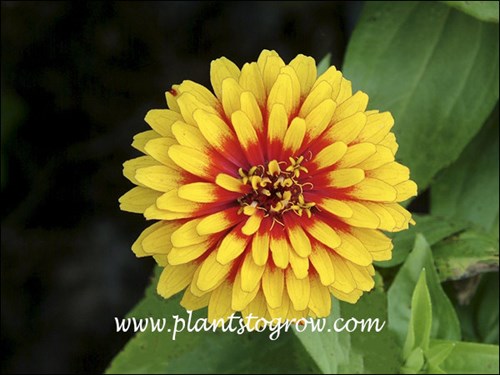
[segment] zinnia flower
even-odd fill
[[[146,155],[124,162],[124,175],[137,186],[120,198],[122,210],[144,214],[147,220],[159,220],[144,230],[131,248],[138,257],[152,256],[163,269],[157,287],[158,293],[166,299],[183,290],[181,305],[190,311],[208,306],[208,319],[226,318],[238,311],[244,316],[287,319],[329,316],[332,296],[353,303],[374,287],[372,262],[391,259],[392,243],[381,231],[401,231],[413,223],[410,213],[397,203],[416,195],[417,185],[409,179],[409,169],[394,160],[398,146],[391,130],[394,120],[389,112],[367,111],[368,95],[359,91],[352,95],[351,83],[333,66],[317,78],[315,59],[300,54],[286,65],[276,52],[264,50],[256,62],[246,64],[240,69],[224,56],[212,62],[210,76],[214,93],[190,80],[174,86],[165,94],[169,109],[150,110],[145,119],[152,129],[136,135],[132,145]]]

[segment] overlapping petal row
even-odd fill
[[[409,169],[394,160],[398,146],[391,130],[394,121],[390,113],[367,109],[368,95],[359,91],[352,95],[351,83],[333,66],[318,77],[314,59],[300,54],[286,65],[276,52],[264,50],[256,62],[245,64],[241,69],[224,57],[212,62],[210,76],[214,93],[190,80],[174,86],[166,94],[168,109],[149,111],[145,119],[152,129],[136,135],[132,145],[146,155],[124,162],[124,174],[136,187],[120,198],[121,209],[143,214],[147,220],[158,220],[142,232],[132,248],[137,257],[152,256],[164,268],[157,287],[158,293],[166,298],[183,291],[181,304],[187,309],[193,310],[208,306],[208,319],[225,318],[238,311],[244,316],[290,319],[312,316],[323,317],[330,314],[331,296],[353,303],[374,286],[372,261],[390,260],[393,246],[389,238],[381,232],[406,230],[412,221],[410,213],[398,203],[416,195],[417,187],[409,178]]]

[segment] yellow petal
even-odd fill
[[[375,169],[394,161],[394,155],[391,150],[384,146],[376,145],[376,153],[372,155],[364,161],[357,165],[357,167],[361,168],[367,171]]]
[[[242,234],[238,228],[231,231],[224,237],[219,246],[217,253],[217,261],[222,264],[227,264],[232,261],[236,258],[243,253],[250,239],[249,237]]]
[[[179,85],[173,85],[171,89],[171,90],[165,92],[165,96],[168,108],[173,111],[180,113],[180,109],[177,103],[177,96],[178,94],[177,89]]]
[[[167,264],[163,270],[160,276],[157,286],[157,293],[163,297],[168,298],[186,288],[189,284],[196,269],[196,265],[192,264],[187,264],[178,266],[174,266]]]
[[[284,107],[288,118],[297,109],[300,99],[300,84],[294,69],[288,66],[285,66],[280,69],[280,73],[277,78],[269,94],[267,104],[268,111],[276,104],[282,104]]]
[[[328,173],[327,176],[330,186],[338,188],[344,188],[352,186],[358,184],[365,179],[365,175],[363,170],[358,168],[346,168],[344,169],[338,169]]]
[[[244,235],[250,236],[257,232],[264,217],[262,211],[257,211],[257,212],[248,218],[246,222],[243,226],[241,230]]]
[[[216,97],[204,86],[189,80],[185,80],[176,88],[179,93],[189,92],[191,94],[196,97],[196,99],[205,105],[216,108],[220,104]]]
[[[309,278],[307,277],[300,279],[297,278],[294,273],[291,269],[286,269],[286,285],[288,294],[293,305],[296,310],[303,310],[307,308],[309,303],[310,295],[310,287]]]
[[[300,54],[299,53],[288,65],[294,69],[298,78],[300,85],[300,97],[305,98],[308,94],[317,78],[316,64],[314,58]]]
[[[246,292],[251,292],[255,290],[260,284],[261,279],[265,269],[265,265],[257,265],[253,259],[252,254],[247,253],[244,259],[239,273],[241,276],[241,289]]]
[[[389,132],[379,144],[382,146],[384,146],[390,149],[393,154],[395,155],[399,147],[396,141],[396,139],[395,134],[391,132],[390,134]]]
[[[286,131],[284,138],[283,147],[283,154],[286,153],[293,155],[299,150],[302,144],[305,135],[306,127],[305,120],[297,117],[292,120],[290,125]]]
[[[335,248],[335,252],[347,260],[362,266],[367,266],[371,264],[373,260],[371,254],[365,247],[361,241],[355,237],[349,234],[344,232],[340,232],[341,240],[341,244]]]
[[[228,211],[220,211],[213,214],[208,215],[202,218],[198,223],[196,227],[196,232],[200,235],[206,235],[221,232],[235,225],[236,223]]]
[[[145,152],[161,163],[171,168],[178,169],[178,167],[171,159],[168,154],[168,150],[170,146],[176,143],[175,139],[167,137],[163,137],[159,138],[153,139],[147,142],[144,147]]]
[[[280,322],[284,322],[288,314],[290,303],[287,293],[283,293],[282,297],[282,301],[280,306],[276,308],[272,308],[268,306],[268,310],[271,320],[278,320],[278,318]]]
[[[153,139],[155,139],[161,137],[161,135],[155,131],[153,130],[149,130],[136,134],[133,138],[132,147],[146,154],[148,152],[146,152],[144,147],[146,143]]]
[[[348,147],[348,149],[346,153],[343,157],[338,164],[339,168],[347,168],[358,165],[360,163],[365,160],[376,152],[376,146],[370,143],[360,143]]]
[[[135,177],[142,185],[150,188],[154,190],[164,192],[168,192],[178,187],[180,182],[182,178],[179,173],[179,172],[173,169],[166,166],[151,166],[149,167],[141,168],[136,171]]]
[[[410,223],[414,224],[411,213],[403,207],[395,202],[391,204],[386,204],[385,206],[388,211],[394,218],[396,222],[396,226],[395,231],[402,229],[407,229]]]
[[[336,110],[333,116],[333,123],[336,123],[353,115],[358,112],[364,112],[367,106],[368,102],[368,95],[363,92],[359,91],[356,94],[341,102],[342,99],[338,98],[338,105]]]
[[[245,193],[247,192],[245,187],[245,183],[244,185],[241,180],[229,175],[223,173],[219,173],[215,179],[215,183],[219,186],[229,191],[234,192]]]
[[[171,265],[175,265],[184,264],[192,261],[199,258],[203,254],[212,247],[213,243],[209,241],[207,241],[199,244],[195,244],[190,246],[184,247],[173,247],[168,254],[168,261]]]
[[[123,175],[133,183],[136,185],[143,186],[135,177],[137,169],[153,166],[159,165],[157,161],[155,161],[152,157],[148,156],[142,156],[137,158],[131,159],[123,163]]]
[[[269,252],[269,248],[270,236],[268,232],[258,230],[260,231],[254,234],[252,242],[252,254],[254,262],[258,265],[261,266],[265,265],[268,259]]]
[[[237,111],[232,114],[231,120],[239,142],[242,146],[248,153],[249,149],[255,153],[255,151],[251,147],[257,147],[258,150],[260,150],[258,137],[256,131],[247,115],[242,111]]]
[[[347,150],[347,145],[342,142],[336,142],[329,145],[319,152],[313,160],[316,165],[318,170],[330,167],[339,161],[345,154]]]
[[[295,275],[298,279],[302,279],[308,276],[309,263],[309,259],[307,258],[301,257],[297,255],[295,251],[291,251],[289,255],[289,259],[290,265]]]
[[[262,279],[262,289],[264,293],[267,303],[271,308],[277,308],[281,305],[282,301],[282,296],[284,289],[284,275],[283,271],[279,268],[275,267],[272,268],[268,265],[267,265],[263,274]]]
[[[197,176],[205,178],[211,178],[210,168],[210,164],[209,159],[206,154],[198,150],[189,147],[178,145],[172,145],[168,150],[168,154],[173,161],[180,167],[185,170]]]
[[[151,126],[151,128],[161,135],[165,137],[172,137],[171,127],[173,123],[177,121],[182,119],[182,116],[178,113],[174,111],[170,110],[160,110],[149,110],[145,117],[145,121]]]
[[[250,316],[250,314],[254,317],[261,318],[265,318],[267,310],[267,304],[264,296],[261,290],[259,291],[253,300],[249,304],[242,312],[242,316],[246,317]],[[253,319],[249,320],[244,319],[244,323],[247,324],[253,330],[260,326],[257,319]]]
[[[196,229],[198,224],[200,223],[201,219],[195,219],[187,222],[183,224],[174,232],[172,234],[171,240],[174,247],[180,247],[180,248],[202,243],[208,240],[208,236],[203,235],[199,235]]]
[[[178,188],[178,195],[180,198],[194,202],[205,203],[217,202],[219,197],[217,193],[218,189],[218,186],[212,183],[204,182],[196,182],[192,183],[183,185]]]
[[[380,143],[389,132],[394,124],[394,119],[390,112],[385,112],[381,113],[375,113],[368,115],[366,125],[356,139],[360,142],[368,142],[376,144]]]
[[[348,224],[357,227],[375,229],[379,227],[380,221],[377,215],[376,215],[365,206],[361,203],[353,201],[347,201],[347,200],[343,202],[350,207],[353,212],[352,216],[348,218],[341,219]]]
[[[187,124],[181,121],[178,121],[172,125],[172,131],[178,143],[181,145],[200,150],[205,150],[209,148],[209,144],[200,131],[197,126]]]
[[[397,192],[396,202],[401,202],[406,200],[412,197],[417,195],[417,186],[415,182],[411,180],[410,180],[403,182],[394,186]]]
[[[247,116],[257,132],[263,132],[263,122],[262,113],[258,103],[255,97],[252,93],[248,92],[243,92],[240,97],[241,109]]]
[[[276,104],[271,108],[270,115],[268,125],[268,132],[267,137],[269,143],[277,141],[281,142],[284,138],[288,125],[288,116],[283,105],[281,104]]]
[[[237,311],[241,311],[245,309],[248,305],[256,296],[259,290],[259,284],[257,283],[253,290],[248,292],[242,288],[242,278],[241,273],[237,273],[233,284],[232,291],[232,302],[231,306],[233,310]]]
[[[336,70],[335,66],[330,66],[324,73],[319,76],[313,86],[313,90],[323,82],[328,83],[332,88],[332,92],[330,97],[335,101],[340,91],[341,86],[342,76],[341,72]]]
[[[326,100],[331,99],[332,93],[332,86],[327,82],[323,81],[317,85],[316,84],[307,97],[304,101],[299,112],[299,117],[304,118],[314,109],[320,104]]]
[[[142,248],[144,252],[151,254],[168,254],[171,250],[172,246],[171,241],[171,236],[174,231],[178,229],[180,225],[178,223],[166,222],[162,222],[162,225],[155,230],[145,236],[142,240]]]
[[[367,174],[370,177],[378,179],[383,181],[391,185],[396,185],[400,183],[408,180],[410,176],[410,172],[409,168],[403,165],[396,162],[391,162],[372,170],[368,171]]]
[[[341,240],[339,236],[334,229],[320,219],[316,219],[316,220],[308,222],[304,229],[316,239],[320,242],[333,249],[334,249],[340,244]]]
[[[330,252],[329,255],[331,258],[331,262],[333,266],[335,275],[335,280],[332,286],[337,289],[345,293],[350,293],[356,288],[356,284],[354,279],[347,265],[345,260],[340,256],[334,252]]]
[[[269,94],[279,74],[281,69],[285,64],[284,62],[275,51],[271,51],[263,50],[258,59],[257,63],[261,72],[264,84],[266,90],[266,94],[270,95]]]
[[[345,143],[345,144],[349,144],[353,142],[365,126],[366,122],[366,116],[363,112],[358,112],[351,116],[343,119],[336,123],[331,127],[325,133],[324,137],[332,142],[335,141],[341,141]]]
[[[210,77],[211,83],[217,98],[222,99],[222,85],[223,81],[227,78],[234,78],[235,80],[239,80],[240,72],[239,68],[231,61],[224,57],[222,57],[211,62],[210,73]]]
[[[222,151],[224,150],[225,143],[229,141],[233,137],[233,133],[225,122],[217,115],[206,112],[202,110],[198,110],[194,112],[194,117],[197,124],[201,132],[207,141],[215,148]]]
[[[144,229],[142,232],[133,244],[132,246],[132,250],[137,257],[141,257],[150,256],[151,254],[146,252],[143,248],[142,243],[144,239],[145,238],[150,234],[154,232],[163,226],[163,222],[158,222]]]
[[[369,291],[373,288],[375,284],[373,278],[369,273],[366,267],[359,266],[350,262],[346,262],[347,265],[356,283],[357,289],[364,291]]]
[[[292,227],[286,226],[288,237],[293,248],[298,255],[302,257],[308,257],[311,252],[311,244],[309,238],[301,226],[296,225]]]
[[[137,186],[132,189],[119,198],[120,205],[120,209],[125,211],[137,213],[143,213],[145,209],[154,203],[161,193],[144,187]]]
[[[369,251],[373,254],[373,252],[384,251],[392,249],[392,243],[390,238],[389,238],[381,232],[377,230],[361,228],[350,228],[353,235],[362,242],[365,247]]]
[[[276,266],[280,268],[284,269],[288,266],[290,246],[285,236],[278,237],[271,235],[270,242],[270,249],[272,253],[273,260]]]
[[[254,63],[247,63],[243,66],[239,80],[239,83],[244,90],[251,92],[261,107],[265,107],[266,92],[263,79],[257,63],[253,62]]]
[[[202,110],[208,113],[216,114],[218,113],[215,108],[204,104],[197,99],[194,95],[188,92],[186,92],[178,96],[177,101],[183,118],[185,123],[196,126],[196,122],[193,116],[195,111]]]
[[[158,208],[175,212],[184,213],[192,213],[196,211],[200,208],[200,204],[183,199],[179,197],[177,189],[175,189],[163,194],[157,199],[156,203]]]
[[[350,206],[342,201],[330,198],[326,198],[321,200],[320,206],[327,211],[339,217],[346,218],[352,217],[353,211]]]
[[[308,306],[311,311],[319,318],[328,316],[330,314],[331,306],[331,298],[330,293],[328,287],[321,284],[317,277],[310,277],[310,298]]]
[[[366,178],[355,185],[353,189],[349,194],[352,197],[362,200],[381,202],[391,202],[395,201],[397,196],[396,189],[390,185],[380,180],[372,178]]]
[[[155,203],[147,208],[144,212],[144,217],[148,220],[173,220],[191,217],[193,213],[183,213],[175,212],[167,210],[159,209]]]
[[[364,205],[370,210],[377,215],[380,221],[378,228],[387,231],[393,231],[397,224],[395,219],[393,215],[386,209],[386,204],[382,203],[370,202],[364,202]]]
[[[240,110],[241,106],[240,101],[240,97],[244,90],[234,78],[226,78],[222,83],[222,100],[223,108],[227,118],[231,118],[231,116],[235,111]]]
[[[333,295],[338,299],[349,303],[354,304],[359,300],[363,293],[361,290],[357,289],[352,290],[350,293],[346,293],[340,290],[330,286],[330,290]]]
[[[326,286],[332,284],[335,280],[335,275],[334,270],[329,253],[330,251],[321,245],[317,244],[314,248],[309,258],[310,261],[319,275],[321,283]]]
[[[202,291],[208,291],[214,287],[220,284],[222,280],[226,278],[231,269],[232,263],[222,264],[216,260],[217,256],[217,251],[213,251],[203,262],[200,267],[196,286]]]
[[[222,325],[222,320],[224,321],[228,319],[234,312],[231,307],[232,292],[232,288],[229,282],[226,281],[213,291],[211,295],[208,307],[208,314],[207,318],[210,323],[214,322],[218,327]]]
[[[334,99],[338,105],[343,103],[345,101],[352,96],[352,85],[351,81],[347,80],[343,77],[341,80],[340,86],[340,90],[337,97],[335,98]]]
[[[331,123],[332,116],[335,111],[336,105],[334,101],[330,99],[327,99],[317,106],[307,115],[305,119],[306,125],[306,137],[308,141],[312,141],[316,139],[327,127]]]
[[[211,294],[207,293],[202,296],[197,296],[193,294],[189,288],[187,288],[184,293],[184,294],[182,299],[179,304],[187,310],[194,311],[208,306],[209,300]]]

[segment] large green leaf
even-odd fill
[[[352,350],[363,355],[363,367],[364,373],[381,374],[379,373],[392,374],[397,374],[401,366],[401,346],[397,344],[397,341],[393,332],[389,330],[386,323],[384,327],[379,333],[374,330],[369,332],[357,330],[350,334]],[[387,322],[387,294],[384,292],[380,276],[377,274],[375,278],[377,282],[375,289],[370,292],[365,294],[356,304],[340,303],[342,317],[347,320],[353,317],[358,320],[379,319],[379,322]]]
[[[431,213],[440,216],[456,220],[467,220],[480,226],[486,230],[491,230],[499,213],[499,134],[498,105],[490,119],[480,132],[466,148],[455,163],[440,173],[431,190]]]
[[[438,338],[456,340],[460,340],[460,326],[453,306],[440,285],[439,277],[435,269],[431,251],[428,243],[423,235],[419,234],[416,237],[414,248],[399,271],[394,281],[388,291],[389,321],[389,326],[397,335],[401,344],[406,337],[411,314],[411,298],[422,269],[426,268],[426,278],[432,303],[432,315],[433,317],[431,335],[432,338]]]
[[[270,331],[239,334],[227,332],[189,332],[185,330],[177,335],[175,341],[171,338],[174,327],[174,314],[187,321],[188,316],[179,304],[179,298],[164,300],[155,293],[156,278],[147,291],[144,299],[127,316],[131,318],[166,318],[166,324],[163,332],[153,332],[149,329],[136,335],[114,359],[106,373],[263,373],[317,373],[317,367],[291,332],[282,332],[278,340],[273,341],[269,339]],[[193,314],[192,322],[207,315],[206,311]],[[285,357],[286,361],[278,360]]]
[[[499,264],[499,248],[498,241],[492,234],[470,230],[440,242],[433,246],[433,254],[436,266],[442,281],[451,279],[455,280],[474,276],[480,273],[498,270]]]
[[[392,2],[367,2],[359,22],[350,40],[344,64],[344,72],[347,78],[351,79],[356,89],[360,89],[370,94],[370,108],[391,111],[395,119],[395,130],[400,147],[396,157],[411,168],[412,178],[418,183],[420,191],[425,189],[435,174],[455,160],[473,136],[477,133],[498,100],[499,70],[498,25],[481,22],[443,4],[435,2]]]
[[[347,331],[336,332],[333,328],[337,319],[341,319],[340,306],[339,301],[332,297],[332,313],[324,321],[324,329],[321,331],[315,331],[308,329],[303,332],[295,331],[296,335],[318,366],[322,373],[328,374],[347,373],[363,373],[363,366],[362,357],[358,354],[351,350],[351,338]]]
[[[445,3],[470,15],[480,20],[490,22],[499,22],[499,1],[442,1]]]
[[[457,220],[449,220],[429,215],[418,215],[413,215],[416,225],[412,226],[407,230],[389,235],[393,238],[394,249],[392,259],[388,261],[380,262],[375,262],[378,267],[392,267],[397,265],[403,263],[407,256],[414,246],[416,233],[422,233],[425,237],[427,241],[431,246],[438,242],[459,232],[467,227],[467,223]]]
[[[480,344],[465,342],[451,342],[454,346],[453,349],[441,365],[441,367],[446,373],[451,374],[498,374],[499,362],[499,347],[495,345]],[[450,343],[450,341],[444,340],[431,340],[431,350],[436,346]]]

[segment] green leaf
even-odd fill
[[[479,133],[465,149],[455,163],[440,173],[431,190],[431,214],[455,220],[466,220],[478,225],[487,231],[492,229],[499,213],[499,139],[498,106],[489,120]]]
[[[145,318],[149,317],[166,319],[164,332],[153,332],[149,330],[137,334],[114,359],[106,373],[230,373],[253,372],[279,373],[296,372],[314,373],[318,371],[317,367],[291,332],[281,332],[280,338],[274,341],[269,339],[270,331],[239,334],[227,332],[193,332],[184,331],[177,334],[175,341],[171,338],[174,325],[172,315],[187,320],[187,314],[179,304],[179,296],[165,301],[154,292],[159,273],[157,268],[155,280],[147,290],[145,298],[129,313],[127,317]],[[192,327],[196,319],[206,316],[206,311],[193,313]],[[277,360],[286,357],[286,361]]]
[[[352,81],[355,88],[362,90],[370,95],[370,108],[390,111],[395,119],[394,131],[400,146],[397,158],[410,168],[412,176],[422,192],[437,172],[458,158],[459,154],[479,130],[498,100],[499,70],[498,25],[484,23],[437,2],[406,2],[367,2],[359,22],[350,40],[343,69],[345,76]]]
[[[499,362],[499,347],[495,345],[480,344],[465,342],[451,342],[454,344],[454,348],[444,361],[441,366],[443,370],[450,374],[479,374],[483,373],[488,374],[498,374]],[[430,347],[432,352],[434,347],[448,343],[450,341],[440,340],[431,340]]]
[[[499,1],[443,1],[443,3],[455,8],[480,20],[490,22],[499,22]]]
[[[324,73],[331,65],[331,53],[327,53],[321,60],[317,65],[317,76],[318,76]]]
[[[380,262],[375,262],[378,267],[392,267],[397,265],[403,263],[406,258],[413,247],[415,239],[416,233],[422,233],[431,246],[440,241],[452,235],[461,231],[467,227],[467,223],[456,220],[445,220],[442,218],[429,215],[420,215],[414,214],[413,217],[416,222],[416,226],[411,226],[408,230],[389,235],[393,238],[394,249],[392,259],[388,261]]]
[[[379,333],[374,330],[369,332],[357,330],[350,334],[352,350],[363,355],[363,365],[364,373],[381,374],[394,374],[398,373],[401,366],[401,346],[397,344],[396,338],[393,332],[389,330],[386,323],[384,327]],[[375,279],[377,283],[375,289],[365,295],[355,304],[340,302],[341,310],[341,315],[345,320],[355,317],[358,321],[363,319],[375,322],[375,319],[379,319],[380,324],[387,321],[387,294],[384,292],[380,276],[376,274]]]
[[[429,373],[436,372],[441,366],[444,361],[448,358],[450,354],[453,350],[455,346],[455,343],[450,341],[444,341],[440,344],[435,344],[427,351],[426,355],[429,368]]]
[[[309,329],[303,332],[294,331],[302,344],[318,366],[322,373],[328,374],[345,373],[363,373],[363,364],[362,357],[358,354],[351,350],[351,341],[349,333],[346,331],[337,332],[333,329],[328,327],[333,327],[336,320],[341,318],[340,313],[340,306],[338,300],[332,298],[332,314],[324,320],[325,324],[323,330],[314,332]]]
[[[408,360],[415,348],[421,348],[425,353],[428,349],[432,323],[432,312],[431,299],[427,285],[425,267],[421,272],[412,296],[410,321],[408,327],[408,331],[403,351],[403,357]]]
[[[426,277],[432,304],[432,313],[433,319],[431,333],[431,338],[442,338],[456,340],[460,340],[460,325],[453,306],[440,285],[439,277],[436,271],[429,245],[423,235],[419,234],[416,237],[414,248],[397,274],[394,281],[388,291],[389,321],[389,327],[396,333],[401,344],[405,339],[411,314],[411,296],[416,285],[422,269],[426,268]]]
[[[498,270],[499,264],[499,245],[497,240],[492,234],[470,230],[444,240],[433,246],[433,254],[436,266],[439,272],[441,281],[448,280],[456,280],[474,276],[480,273],[489,272]]]
[[[418,374],[423,367],[425,363],[425,359],[423,349],[417,346],[410,354],[405,364],[401,369],[401,374]]]

